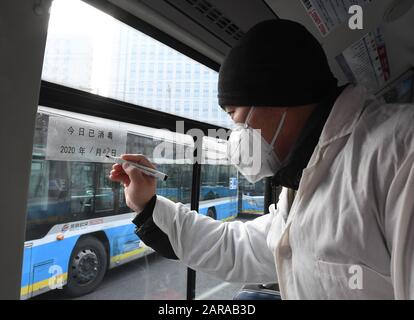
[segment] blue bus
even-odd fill
[[[46,160],[45,151],[47,144],[47,124],[51,114],[48,108],[39,107],[35,132],[28,202],[26,236],[21,287],[21,298],[26,299],[56,288],[63,288],[69,296],[79,296],[93,291],[101,282],[107,270],[154,252],[146,246],[135,233],[135,226],[131,222],[135,214],[126,205],[122,184],[111,182],[108,177],[112,165],[108,163]],[[237,216],[238,210],[237,179],[237,170],[229,165],[211,165],[207,164],[202,166],[199,213],[221,220],[230,220]],[[192,164],[160,164],[158,168],[169,175],[167,181],[158,183],[157,193],[174,201],[189,204],[190,200]],[[126,153],[141,153],[150,155],[157,142],[141,133],[138,125],[136,131],[128,130]],[[55,111],[63,116],[68,115],[61,111]]]

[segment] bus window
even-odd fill
[[[22,284],[22,298],[30,298],[55,288],[49,285],[54,270],[60,270],[60,282],[65,288],[65,297],[82,296],[94,290],[108,270],[129,262],[133,262],[124,276],[136,275],[136,286],[130,293],[137,299],[184,299],[186,286],[185,279],[186,267],[179,262],[166,259],[157,254],[143,243],[135,233],[135,226],[132,222],[135,215],[126,205],[122,186],[109,180],[109,174],[113,163],[75,161],[68,156],[67,160],[49,159],[47,138],[51,117],[59,117],[74,122],[84,120],[85,115],[39,107],[37,118],[28,203],[27,226],[25,249],[25,256],[31,256],[31,259],[25,259]],[[152,158],[159,168],[169,176],[169,180],[158,182],[158,194],[189,206],[191,190],[192,164],[177,164],[172,153],[170,157],[160,159]],[[151,158],[157,145],[165,142],[176,149],[174,140],[164,141],[162,137],[152,137],[148,134],[154,130],[148,128],[96,118],[88,117],[88,123],[94,122],[105,127],[112,126],[126,131],[125,150],[129,153],[143,153]],[[182,147],[193,149],[191,136],[187,138],[188,143]],[[50,292],[48,298],[54,298],[57,292]],[[119,288],[113,279],[112,289]],[[45,266],[38,270],[39,265]],[[105,292],[91,294],[106,294]]]
[[[200,192],[199,213],[224,222],[229,221],[233,221],[237,218],[238,212],[237,189],[230,185],[230,181],[237,176],[237,171],[232,165],[214,164],[204,164],[201,168],[201,183]],[[196,299],[205,300],[215,300],[220,299],[231,300],[236,293],[240,288],[240,284],[228,283],[202,272],[197,272],[196,281]]]
[[[77,121],[99,125],[116,127],[125,134],[122,153],[141,153],[151,158],[156,147],[161,143],[172,147],[173,153],[151,160],[170,177],[165,181],[158,181],[157,194],[190,207],[193,167],[182,155],[193,153],[193,139],[183,134],[164,136],[152,128],[134,125],[50,108],[46,105],[39,106],[35,132],[27,216],[27,224],[21,295],[23,299],[34,297],[54,299],[60,291],[51,289],[64,287],[64,297],[79,297],[83,299],[96,299],[114,296],[114,290],[120,299],[184,299],[186,295],[186,267],[179,262],[165,259],[146,246],[136,234],[132,221],[135,215],[127,206],[122,185],[108,180],[112,164],[104,161],[49,157],[48,148],[52,142],[47,138],[56,118],[63,119],[74,126]],[[51,10],[42,79],[62,86],[62,91],[76,89],[104,97],[226,127],[230,125],[230,120],[217,104],[217,73],[167,46],[105,14],[80,0],[54,0]],[[202,196],[203,208],[200,214],[213,214],[203,203],[221,201],[226,198],[236,201],[237,190],[228,188],[229,176],[234,177],[237,172],[226,165],[206,166]],[[237,213],[217,210],[215,219],[232,219]],[[121,289],[117,278],[127,279],[130,290]],[[107,286],[96,290],[106,275]],[[79,99],[85,99],[80,93]],[[50,286],[51,281],[57,285]]]
[[[218,73],[127,25],[79,0],[54,0],[52,6],[42,79],[85,91],[185,117],[226,127],[231,125],[230,120],[220,109],[217,103],[217,89]],[[181,80],[184,73],[185,81]]]
[[[190,203],[192,175],[192,164],[176,165],[174,159],[179,161],[177,150],[172,142],[164,141],[148,137],[139,136],[132,134],[128,134],[127,143],[127,153],[135,153],[135,150],[143,150],[139,152],[146,155],[150,155],[153,153],[153,149],[161,142],[165,144],[166,151],[170,149],[174,151],[171,155],[171,159],[162,159],[162,163],[158,165],[159,170],[167,174],[169,177],[165,182],[158,181],[157,190],[157,194],[165,197],[175,202]],[[184,150],[191,146],[183,146]]]
[[[244,222],[263,213],[263,200],[264,190],[257,187],[261,184],[250,184],[248,187],[244,180],[240,183],[241,178],[236,168],[228,162],[225,156],[227,145],[226,141],[209,137],[203,137],[203,151],[201,173],[201,179],[199,209],[199,213],[221,221],[224,223],[236,220]],[[198,272],[196,279],[196,299],[204,300],[213,299],[213,300],[222,299],[231,300],[240,288],[240,284],[228,283],[222,281],[202,272]],[[252,213],[254,211],[255,215],[246,215],[247,212]],[[251,204],[253,198],[255,203]]]
[[[199,213],[214,219],[222,221],[223,223],[231,221],[238,220],[238,212],[239,206],[237,184],[237,169],[228,163],[226,156],[227,141],[216,139],[209,137],[203,137],[203,153],[202,157],[200,194],[199,209]],[[220,299],[231,300],[235,294],[240,288],[240,284],[235,284],[224,282],[205,273],[201,272],[197,272],[195,298],[201,300],[215,300]]]
[[[239,216],[246,218],[253,218],[263,214],[264,210],[264,193],[265,185],[263,180],[255,183],[251,183],[244,178],[243,176],[239,175],[238,181],[239,183],[238,187],[239,193]]]
[[[119,199],[118,194],[119,190],[112,181],[110,181],[108,177],[111,169],[111,165],[102,165],[100,166],[96,166],[94,170],[98,170],[97,174],[97,178],[95,188],[95,211],[98,214],[102,214],[102,213],[114,211],[115,207],[114,208],[115,199]]]

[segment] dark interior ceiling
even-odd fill
[[[108,0],[112,3],[133,14],[186,44],[194,48],[215,61],[220,63],[228,51],[248,29],[260,21],[278,18],[269,7],[264,0],[208,0]]]

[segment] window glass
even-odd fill
[[[218,73],[208,68],[148,36],[79,0],[54,0],[52,5],[42,78],[49,81],[104,96],[135,104],[226,127],[231,126],[230,117],[218,118],[217,113],[209,112],[209,118],[205,118],[197,113],[191,114],[185,110],[167,108],[176,103],[180,103],[184,97],[199,101],[209,110],[219,110],[217,95],[217,90],[205,91],[202,96],[198,93],[199,83],[203,87],[217,88]],[[158,89],[164,87],[176,88],[175,90],[159,92]],[[143,83],[150,81],[147,90],[141,91]],[[158,102],[160,97],[167,103],[160,106]],[[182,82],[184,76],[186,81]]]
[[[221,140],[203,137],[203,154],[201,172],[201,181],[200,192],[199,213],[208,216],[212,219],[218,220],[224,223],[233,221],[238,219],[238,207],[237,170],[223,158],[226,148],[226,142]],[[241,287],[241,285],[224,282],[213,275],[202,272],[197,272],[196,281],[196,299],[205,300],[231,300],[236,293]]]
[[[263,182],[252,184],[248,183],[238,172],[236,168],[228,163],[226,156],[227,143],[223,140],[204,137],[203,142],[203,158],[202,162],[199,213],[206,215],[223,223],[231,223],[235,221],[245,222],[249,220],[254,219],[263,213],[263,204],[264,186]],[[196,281],[196,299],[209,300],[231,300],[242,287],[240,284],[228,283],[216,278],[212,275],[201,272],[197,272]]]
[[[186,299],[186,267],[179,262],[165,259],[146,246],[135,233],[135,227],[131,222],[136,215],[127,207],[122,186],[107,179],[113,163],[98,160],[104,149],[92,144],[89,149],[79,144],[80,132],[76,126],[81,122],[87,126],[98,126],[104,130],[114,127],[114,132],[122,133],[123,140],[114,147],[115,153],[141,153],[147,155],[169,178],[165,182],[157,181],[157,194],[189,206],[191,197],[192,165],[184,156],[193,153],[193,141],[191,137],[177,134],[163,134],[153,129],[39,106],[35,129],[27,211],[27,224],[21,293],[22,298],[54,299],[71,297],[60,290],[54,290],[63,286],[80,299]],[[217,105],[217,73],[79,0],[54,0],[51,12],[42,79],[99,95],[226,127],[230,126],[230,119]],[[199,214],[206,214],[223,221],[238,220],[245,194],[238,189],[237,171],[226,162],[203,163]],[[210,276],[197,274],[197,298],[218,298],[213,293],[222,287],[216,288],[221,282]],[[79,136],[76,144],[67,139],[60,150],[64,157],[51,154],[54,137],[67,132]],[[104,284],[88,294],[87,289],[105,272]],[[231,298],[238,285],[222,289],[223,298]],[[92,153],[96,158],[71,158],[79,152]],[[85,128],[84,134],[99,139],[98,130]],[[165,151],[160,157],[154,152],[163,143]],[[64,119],[66,127],[57,125]],[[216,144],[221,149],[223,141]]]
[[[122,184],[110,181],[108,177],[112,166],[93,143],[104,139],[116,141],[118,150],[128,153],[143,153],[157,165],[157,169],[170,176],[166,181],[157,181],[157,194],[186,205],[190,203],[193,162],[184,161],[183,155],[193,153],[193,139],[189,136],[167,133],[149,128],[43,107],[39,107],[36,121],[28,201],[25,257],[32,257],[24,260],[22,284],[22,298],[53,299],[70,297],[49,284],[61,281],[62,285],[76,287],[78,299],[186,299],[186,267],[178,261],[165,259],[146,246],[135,233],[135,225],[131,222],[136,215],[127,207]],[[80,294],[103,269],[103,260],[110,269],[104,279],[105,285],[88,294]],[[85,153],[91,153],[89,161],[79,161],[79,142],[85,147]],[[55,154],[54,140],[62,141],[64,148],[58,148],[66,154]],[[104,129],[103,135],[87,126],[96,126]],[[161,145],[166,151],[158,155],[154,150]],[[77,130],[81,124],[83,131]],[[124,140],[116,140],[119,135]],[[55,279],[57,273],[60,280]]]
[[[48,127],[50,114],[38,112],[37,116],[34,143],[31,177],[29,187],[28,210],[27,220],[26,239],[31,240],[43,237],[54,225],[76,220],[83,220],[121,213],[125,212],[125,203],[123,207],[119,202],[121,198],[120,194],[121,190],[120,185],[115,184],[107,178],[112,165],[105,163],[100,163],[65,161],[46,160]]]
[[[262,215],[264,211],[264,201],[265,185],[264,180],[259,181],[255,183],[250,183],[243,177],[239,174],[239,194],[240,200],[239,215],[245,217],[254,217]]]

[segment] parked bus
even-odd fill
[[[46,160],[48,125],[51,116],[77,120],[76,114],[39,107],[35,132],[28,202],[26,237],[24,253],[23,274],[21,288],[21,298],[26,299],[56,288],[64,286],[67,293],[73,296],[83,295],[95,289],[102,280],[107,270],[139,258],[154,251],[146,246],[135,233],[135,226],[132,222],[134,215],[126,204],[122,185],[108,180],[109,173],[113,164],[109,163]],[[237,217],[238,202],[237,191],[237,170],[228,164],[211,165],[207,163],[202,171],[199,213],[224,221]],[[157,167],[170,177],[164,182],[158,182],[157,194],[186,205],[190,203],[192,164],[176,164],[165,161]],[[154,148],[160,141],[146,135],[144,127],[128,125],[126,152],[131,153],[141,152],[150,156]],[[184,148],[192,148],[189,142]]]

